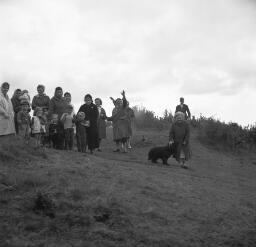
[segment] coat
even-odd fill
[[[98,121],[98,135],[99,139],[105,139],[106,137],[106,113],[104,109],[102,107],[99,112]]]
[[[98,118],[99,114],[97,106],[95,104],[91,103],[90,105],[84,104],[81,106],[78,112],[82,111],[83,112],[85,113],[85,120],[90,122],[89,127],[86,128],[87,140],[88,149],[92,151],[93,150],[99,147],[98,127]]]
[[[64,97],[59,98],[55,96],[51,98],[49,105],[49,114],[48,112],[50,119],[52,114],[57,114],[59,119],[60,119],[64,112],[65,114],[67,107],[68,104],[64,98]]]
[[[177,105],[176,108],[175,113],[178,112],[182,112],[186,115],[185,116],[186,119],[191,117],[191,114],[189,109],[187,105],[185,104],[183,104],[181,108],[181,105]]]
[[[14,113],[12,103],[7,94],[6,98],[0,91],[0,136],[12,134],[15,134],[14,117]],[[8,115],[8,118],[5,117],[5,115]]]
[[[117,142],[120,141],[122,141],[129,138],[130,134],[130,130],[129,128],[130,124],[128,106],[127,108],[126,101],[127,103],[126,99],[124,99],[124,103],[122,107],[115,107],[112,112],[112,116],[108,118],[108,120],[113,122],[113,140]]]
[[[180,162],[180,154],[182,150],[184,151],[185,155],[185,160],[187,160],[189,159],[191,155],[189,143],[190,136],[190,132],[189,125],[187,121],[183,120],[184,121],[177,121],[172,124],[169,136],[170,140],[174,141],[174,156],[178,162],[179,160]]]
[[[50,101],[50,100],[49,96],[48,96],[44,94],[41,97],[38,93],[38,95],[34,96],[32,102],[32,108],[34,111],[36,107],[41,107],[47,109],[49,109]]]

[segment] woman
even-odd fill
[[[78,112],[84,112],[85,114],[85,120],[87,121],[88,125],[86,129],[87,139],[87,144],[89,150],[92,155],[94,150],[95,149],[99,147],[98,128],[98,118],[99,114],[97,106],[93,103],[92,95],[88,94],[84,97],[85,104],[83,104],[80,108]]]
[[[50,101],[49,95],[48,97],[44,92],[45,92],[45,86],[43,85],[39,85],[37,86],[37,90],[38,94],[37,95],[33,97],[32,104],[32,108],[35,112],[36,107],[40,107],[43,108],[43,111],[47,110],[48,112]]]
[[[18,113],[21,109],[21,102],[20,97],[22,92],[21,89],[16,89],[14,92],[14,93],[11,99],[12,104],[14,112],[14,118],[15,128],[16,134],[19,134],[19,130],[18,126],[17,117]]]
[[[123,97],[122,99],[119,98],[115,100],[111,99],[115,105],[115,107],[112,112],[112,116],[106,119],[113,122],[113,137],[114,141],[116,144],[116,148],[113,152],[120,152],[121,147],[122,148],[124,153],[128,152],[127,151],[127,144],[129,137],[129,115],[127,105],[127,101],[125,96],[125,92],[124,91],[121,93]]]
[[[14,113],[12,103],[7,93],[9,90],[9,88],[10,86],[8,82],[4,82],[1,86],[0,99],[0,137],[10,135],[15,134],[14,117]]]
[[[101,141],[101,140],[106,138],[106,113],[104,109],[102,107],[102,100],[100,98],[96,98],[95,101],[95,103],[97,107],[99,113],[98,120],[98,130],[99,146],[98,151],[102,151],[100,147]]]
[[[189,160],[191,155],[190,150],[189,144],[190,132],[189,125],[185,119],[185,114],[182,112],[176,112],[174,118],[174,122],[171,128],[169,138],[170,144],[174,144],[174,156],[179,163],[180,163],[181,167],[186,169],[189,167],[184,163]]]
[[[49,119],[52,119],[52,115],[55,114],[59,115],[58,116],[58,120],[60,120],[61,116],[66,112],[67,106],[68,105],[66,101],[63,96],[63,91],[61,87],[56,87],[54,95],[55,96],[51,98],[49,105],[49,111],[48,113]],[[64,147],[64,127],[62,123],[60,121],[59,128],[59,133],[58,145],[57,149],[63,149]]]

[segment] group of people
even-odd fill
[[[114,152],[126,152],[131,148],[130,141],[132,134],[132,123],[135,116],[133,110],[130,108],[124,91],[121,93],[122,97],[116,99],[110,98],[114,105],[112,115],[108,117],[102,105],[102,101],[99,97],[94,100],[90,94],[86,94],[84,98],[84,104],[80,106],[77,115],[71,102],[71,94],[68,92],[63,93],[62,87],[56,87],[54,96],[51,98],[45,94],[45,88],[42,84],[37,86],[37,90],[38,94],[34,96],[31,103],[29,94],[27,90],[16,89],[12,98],[9,98],[8,93],[10,87],[9,83],[5,82],[1,85],[0,98],[0,137],[8,136],[16,134],[23,138],[25,143],[29,143],[32,137],[36,149],[45,146],[57,149],[74,150],[74,140],[76,138],[77,150],[84,153],[88,150],[92,153],[96,150],[101,151],[101,140],[106,138],[106,121],[112,121],[113,133],[113,139],[116,145]],[[184,98],[180,98],[180,104],[176,106],[174,121],[171,126],[169,138],[169,143],[175,147],[174,158],[185,168],[185,162],[189,160],[190,156],[189,140],[190,136],[189,124],[187,120],[191,117],[188,106],[184,102]]]
[[[134,117],[133,110],[130,108],[124,91],[121,93],[123,98],[112,99],[114,106],[112,114],[109,118],[102,106],[102,101],[99,97],[94,100],[90,94],[86,94],[84,98],[84,103],[76,114],[73,106],[71,102],[71,94],[68,92],[63,93],[62,87],[56,87],[54,96],[51,98],[45,94],[45,88],[42,84],[37,86],[37,90],[38,94],[34,96],[31,103],[29,94],[27,90],[16,89],[11,99],[9,98],[8,93],[10,87],[9,83],[5,82],[1,85],[0,100],[0,137],[8,136],[17,134],[28,144],[32,138],[36,149],[43,146],[50,147],[57,149],[74,150],[74,140],[76,138],[77,150],[84,153],[88,150],[92,153],[96,150],[101,151],[101,140],[106,138],[106,121],[112,121],[113,125],[113,138],[116,144],[115,152],[126,152],[131,148],[130,141],[132,134],[132,124]]]

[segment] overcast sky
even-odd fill
[[[193,115],[213,116],[226,121],[234,121],[244,125],[256,122],[256,0],[102,0],[0,0],[1,29],[0,42],[0,80],[10,82],[11,86],[10,95],[15,88],[28,89],[31,95],[36,94],[36,85],[40,83],[46,85],[46,93],[52,96],[55,86],[62,86],[64,91],[71,92],[74,104],[78,106],[82,104],[84,95],[90,92],[94,97],[101,97],[109,116],[112,106],[108,96],[118,97],[121,90],[125,89],[131,106],[142,105],[161,116],[165,108],[173,112],[179,101],[179,97],[183,96]]]

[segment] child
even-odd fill
[[[86,147],[87,143],[86,138],[86,128],[88,125],[88,124],[85,119],[85,113],[83,112],[78,112],[75,122],[76,124],[76,134],[77,144],[78,152],[81,152],[86,153]]]
[[[23,138],[24,138],[25,143],[27,144],[29,143],[30,135],[30,126],[31,118],[29,114],[29,109],[30,107],[28,102],[26,101],[21,101],[21,109],[18,113],[17,115],[18,131],[19,135]]]
[[[60,135],[59,124],[58,115],[56,114],[52,114],[51,120],[49,126],[49,135],[50,147],[51,145],[54,149],[58,149],[59,145],[59,133]]]
[[[73,111],[73,106],[71,105],[67,105],[67,113],[64,113],[61,117],[61,119],[60,119],[64,126],[64,136],[65,150],[72,150],[73,148],[74,129],[74,117],[72,113]]]
[[[44,115],[43,114],[43,110],[41,107],[37,107],[35,110],[35,116],[33,116],[31,124],[32,134],[35,139],[35,148],[39,148],[41,145],[41,139],[42,137],[45,133],[45,129],[46,119]]]
[[[28,102],[30,106],[30,97],[28,91],[29,90],[24,90],[21,92],[21,96],[18,98],[22,101],[23,100]]]

